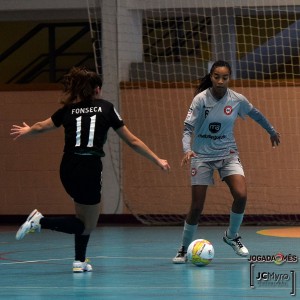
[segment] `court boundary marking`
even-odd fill
[[[256,231],[256,235],[257,234],[265,236],[281,238],[300,238],[300,227],[296,226],[297,227],[289,227],[271,228],[263,229]]]
[[[6,262],[0,262],[0,265],[5,265],[22,264],[41,263],[45,263],[55,261],[74,260],[74,258],[68,257],[64,258],[58,258],[42,259],[38,260],[8,261],[11,259],[6,259]],[[89,259],[118,259],[139,260],[143,260],[147,259],[156,260],[171,260],[171,257],[148,257],[150,256],[144,257],[140,257],[120,256],[90,256]],[[228,260],[243,261],[247,261],[247,258],[237,257],[228,258],[224,258],[218,257],[220,258],[214,258],[214,261],[219,260]],[[173,264],[171,265],[175,265],[177,264]]]

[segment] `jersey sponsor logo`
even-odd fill
[[[93,113],[102,112],[102,108],[100,107],[94,106],[96,107],[90,107],[80,108],[76,108],[72,109],[71,114],[80,114]]]
[[[191,176],[195,176],[197,173],[197,169],[196,168],[192,168],[191,171]]]
[[[221,123],[217,122],[212,122],[214,123],[210,123],[209,126],[209,131],[213,133],[217,133],[221,128]]]
[[[219,136],[215,136],[204,134],[199,134],[198,137],[201,138],[215,140],[221,140],[226,138],[226,135]]]
[[[232,106],[227,106],[224,108],[224,112],[226,115],[230,115],[231,114],[233,109],[232,110]]]

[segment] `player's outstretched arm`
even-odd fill
[[[24,122],[21,126],[19,125],[13,125],[11,129],[11,133],[10,134],[13,138],[15,140],[21,137],[43,133],[51,130],[56,128],[51,118],[49,118],[43,121],[39,122],[38,122],[31,126],[30,126]]]
[[[262,127],[270,134],[270,138],[273,149],[275,146],[279,146],[280,142],[280,135],[274,128],[269,121],[259,110],[254,107],[253,107],[251,111],[248,113],[249,117],[250,117],[255,121]]]
[[[157,165],[163,170],[165,171],[169,171],[170,169],[169,163],[164,159],[159,158],[148,146],[133,134],[130,131],[126,126],[123,126],[116,130],[116,131],[120,138],[129,146],[135,151],[148,159]]]

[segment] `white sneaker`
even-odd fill
[[[26,234],[31,233],[36,231],[39,232],[41,231],[40,219],[44,217],[43,216],[39,211],[35,209],[31,213],[28,217],[27,219],[19,229],[16,234],[16,239],[19,240],[23,239]]]
[[[187,261],[187,252],[184,246],[182,246],[178,251],[176,255],[172,260],[174,264],[185,264]]]
[[[243,244],[241,241],[241,237],[239,236],[235,237],[234,239],[230,239],[227,235],[227,231],[226,230],[223,239],[223,241],[232,247],[235,252],[240,256],[241,256],[245,257],[249,255],[249,251],[248,250]]]
[[[76,273],[91,272],[93,270],[91,265],[87,263],[90,261],[88,260],[84,261],[86,262],[76,261],[74,261],[73,264],[73,272]]]

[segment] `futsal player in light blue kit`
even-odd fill
[[[278,146],[280,142],[280,135],[260,111],[253,106],[244,96],[228,88],[231,72],[231,67],[226,61],[216,61],[212,66],[210,72],[201,81],[184,122],[183,145],[184,156],[182,161],[182,165],[190,163],[192,194],[192,201],[184,225],[181,246],[173,259],[173,263],[181,264],[187,261],[186,253],[189,246],[197,229],[199,218],[203,210],[208,186],[214,184],[213,176],[214,170],[218,170],[220,177],[228,186],[233,198],[233,203],[231,209],[229,226],[223,237],[224,242],[231,246],[238,255],[245,257],[249,254],[248,250],[241,240],[239,230],[242,223],[247,199],[247,191],[244,173],[233,132],[235,122],[238,117],[244,118],[248,116],[254,120],[268,132],[273,147]]]

